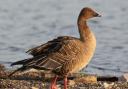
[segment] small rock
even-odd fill
[[[68,85],[70,86],[74,86],[76,84],[74,80],[68,80]]]
[[[0,65],[0,71],[5,71],[5,66],[1,64]]]
[[[111,89],[114,84],[113,82],[111,83],[104,82],[103,84],[105,89]]]
[[[123,74],[120,78],[119,76],[119,81],[121,81],[128,82],[128,73]]]
[[[40,88],[33,87],[30,89],[38,89]]]
[[[77,83],[91,83],[94,84],[92,83],[97,83],[97,77],[95,76],[88,76],[84,77],[76,78],[75,81]]]

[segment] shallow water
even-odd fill
[[[46,42],[51,39],[61,35],[69,35],[78,37],[77,27],[76,23],[77,17],[81,8],[88,6],[94,8],[100,13],[102,14],[102,18],[96,18],[89,21],[89,24],[91,28],[94,32],[97,38],[97,48],[95,54],[95,55],[86,70],[89,73],[105,75],[113,74],[114,75],[119,75],[125,72],[128,72],[128,62],[127,58],[128,54],[128,28],[128,0],[72,0],[74,1],[66,0],[35,0],[0,0],[0,63],[5,64],[8,68],[12,68],[9,66],[12,62],[26,58],[31,56],[25,53],[29,48],[34,47],[45,42]]]

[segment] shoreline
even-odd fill
[[[9,74],[13,71],[7,71],[5,67],[4,66],[0,64],[0,88],[7,88],[5,89],[13,88],[20,89],[18,88],[23,89],[48,89],[50,85],[50,81],[54,75],[49,73],[35,72],[29,72],[24,74],[20,73],[17,73],[11,77],[8,77],[8,73]],[[69,81],[69,86],[68,84],[69,89],[100,89],[128,89],[128,82],[127,78],[126,78],[122,76],[118,77],[114,76],[101,76],[88,74],[82,73],[77,73],[72,75],[71,75],[67,78],[71,79]],[[61,89],[63,87],[63,83],[62,78],[59,78],[59,81],[57,83],[58,88]]]

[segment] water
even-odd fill
[[[15,0],[0,0],[0,63],[1,63],[7,66],[7,68],[12,68],[9,66],[12,62],[26,58],[31,56],[25,53],[29,48],[34,47],[54,38],[61,35],[67,35],[74,36],[78,37],[77,27],[76,22],[79,12],[83,7],[88,6],[96,9],[102,16],[102,18],[96,18],[89,21],[89,24],[91,28],[94,32],[97,38],[97,48],[94,56],[88,67],[85,71],[89,73],[96,74],[107,75],[111,74],[115,75],[119,75],[125,72],[128,72],[128,62],[127,58],[128,54],[128,24],[128,0],[72,0],[74,1],[68,0]]]

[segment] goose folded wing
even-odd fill
[[[37,56],[43,54],[47,55],[47,54],[58,51],[62,46],[64,42],[70,40],[75,39],[73,37],[63,36],[64,37],[59,37],[50,41],[49,41],[46,43],[42,45],[36,47],[28,50],[27,53],[32,54],[30,55]]]
[[[76,40],[72,39],[73,40],[64,40],[60,42],[60,40],[58,43],[54,42],[56,43],[55,45],[53,41],[50,43],[53,43],[54,46],[49,45],[49,46],[46,47],[50,50],[44,51],[41,53],[46,53],[46,55],[40,53],[40,55],[36,56],[35,56],[31,59],[32,61],[27,63],[26,62],[24,66],[29,66],[38,67],[39,69],[43,68],[42,69],[46,68],[49,69],[55,69],[59,67],[59,69],[62,65],[63,67],[63,64],[71,60],[79,59],[77,58],[81,56],[78,54],[82,54],[80,53],[82,49],[81,48],[78,44],[78,41],[80,40]],[[58,46],[59,44],[59,48]],[[41,50],[43,50],[42,48]],[[34,52],[36,51],[32,51]],[[33,53],[35,54],[37,53]],[[52,47],[54,48],[51,48]],[[48,51],[50,52],[47,52]]]
[[[29,54],[33,55],[33,57],[28,59],[26,59],[22,61],[21,60],[19,64],[21,64],[26,67],[31,67],[41,69],[47,68],[48,69],[55,69],[62,66],[64,63],[70,60],[79,59],[77,58],[78,56],[76,55],[80,54],[81,50],[84,50],[80,48],[82,47],[80,46],[79,45],[80,41],[79,40],[72,37],[58,37],[58,38],[48,42],[42,45],[29,50],[28,51]]]

